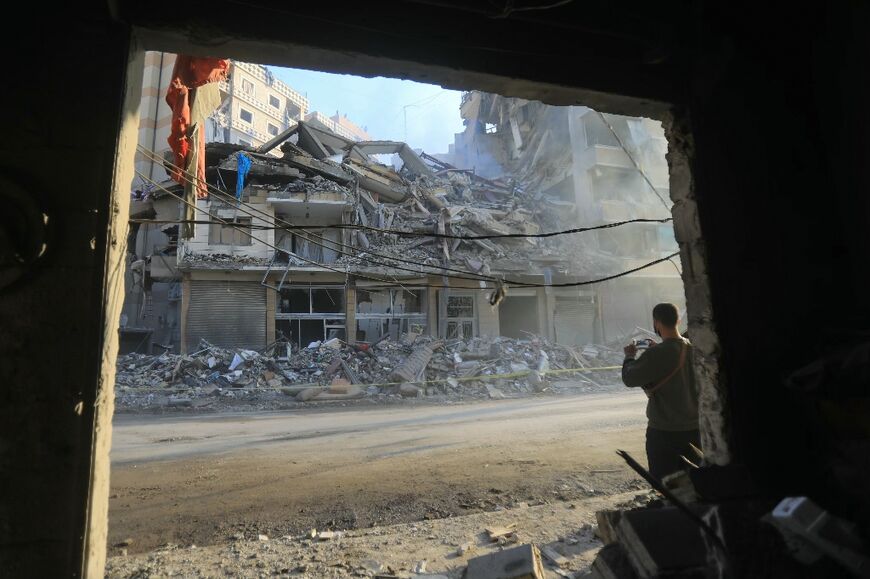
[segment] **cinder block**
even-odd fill
[[[544,579],[544,572],[539,551],[534,545],[528,544],[470,559],[466,570],[465,579]]]

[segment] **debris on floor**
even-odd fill
[[[544,579],[544,571],[539,550],[535,545],[527,544],[474,558],[468,561],[468,565],[465,577],[469,579]]]
[[[807,497],[788,497],[779,502],[764,495],[752,482],[744,465],[732,464],[727,466],[703,465],[664,477],[662,482],[653,481],[633,466],[664,498],[644,505],[622,505],[630,508],[597,512],[598,535],[604,545],[593,562],[589,576],[593,579],[628,578],[717,578],[763,576],[775,568],[778,576],[799,578],[865,576],[870,572],[870,561],[855,524],[829,514]]]
[[[584,499],[576,509],[550,504],[388,526],[342,531],[341,541],[319,541],[315,530],[298,535],[278,536],[267,542],[235,538],[226,543],[195,548],[169,544],[148,553],[128,555],[116,550],[107,563],[106,576],[112,578],[163,576],[263,576],[296,577],[311,579],[365,577],[387,579],[552,579],[558,577],[580,578],[585,576],[600,545],[590,531],[594,512],[603,508],[613,508],[629,496],[625,494]],[[454,540],[479,535],[481,529],[504,529],[515,525],[523,530],[524,544],[506,546],[482,538],[475,544]],[[552,550],[564,553],[563,566],[557,566],[541,553]],[[576,536],[578,544],[570,545],[556,540],[560,537]]]

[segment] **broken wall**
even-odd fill
[[[250,258],[263,261],[270,261],[276,251],[270,246],[275,245],[276,230],[272,229],[262,230],[252,230],[250,225],[270,227],[274,216],[274,208],[266,202],[267,194],[261,190],[246,190],[242,197],[247,193],[247,201],[251,205],[245,209],[257,216],[253,216],[215,198],[197,200],[196,220],[209,220],[207,212],[229,222],[236,223],[235,227],[251,234],[247,235],[234,228],[206,223],[197,223],[194,227],[194,236],[182,242],[179,259],[195,254],[211,255],[218,254]],[[230,237],[217,238],[219,228]]]
[[[135,249],[135,255],[128,253],[125,257],[127,264],[125,271],[125,296],[120,325],[122,343],[121,352],[136,351],[146,353],[152,353],[152,344],[171,345],[174,352],[180,351],[180,328],[179,307],[181,296],[180,275],[177,268],[176,247],[171,245],[171,238],[162,230],[171,226],[167,224],[156,225],[140,224],[138,228],[134,246],[127,250]],[[166,195],[148,202],[154,211],[153,219],[160,221],[172,220],[179,218],[179,202],[170,196]],[[142,263],[142,269],[134,274],[130,265],[135,260],[150,260],[148,264]],[[124,328],[135,329],[131,334]],[[145,269],[150,270],[146,276]]]

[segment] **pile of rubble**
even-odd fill
[[[448,267],[492,279],[492,275],[510,276],[541,275],[573,277],[616,272],[621,263],[575,236],[481,239],[480,236],[514,234],[532,235],[575,227],[578,219],[573,209],[510,178],[487,179],[423,153],[419,155],[404,143],[381,141],[355,142],[302,121],[258,149],[222,143],[209,143],[206,148],[207,181],[225,193],[214,196],[213,203],[227,203],[231,209],[234,193],[227,185],[236,183],[240,156],[250,161],[250,170],[242,177],[245,185],[242,201],[263,192],[266,198],[300,201],[321,200],[348,204],[342,223],[346,226],[341,241],[327,244],[338,253],[336,264],[355,271],[395,268],[400,275],[411,263],[413,272],[434,273],[429,267]],[[227,255],[201,255],[185,251],[180,260],[190,268],[221,264],[263,265],[263,258],[248,261]],[[395,165],[382,165],[381,160],[392,154]],[[310,263],[312,256],[298,255],[303,258],[297,265]],[[288,245],[286,253],[294,264],[294,254]],[[425,234],[448,234],[451,238],[432,237]],[[281,156],[269,153],[280,147]],[[317,246],[319,237],[314,234],[312,243]]]
[[[193,399],[204,397],[238,398],[270,394],[303,403],[366,398],[419,398],[437,396],[456,399],[471,398],[498,398],[559,389],[558,382],[564,380],[593,389],[609,387],[617,383],[621,352],[606,346],[571,347],[555,344],[535,335],[523,340],[502,337],[447,341],[414,334],[403,334],[400,340],[383,339],[373,344],[364,343],[348,344],[336,338],[294,350],[287,341],[276,342],[260,350],[221,348],[202,340],[198,352],[184,355],[166,353],[154,356],[133,353],[120,356],[117,364],[116,387],[119,406],[151,406],[162,396],[167,406],[193,406]]]

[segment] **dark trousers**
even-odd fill
[[[699,430],[683,431],[666,431],[648,427],[646,433],[646,450],[650,474],[657,480],[661,480],[664,476],[680,470],[685,470],[689,466],[680,458],[681,454],[696,463],[696,455],[690,450],[689,443],[693,444],[700,449],[700,437]]]

